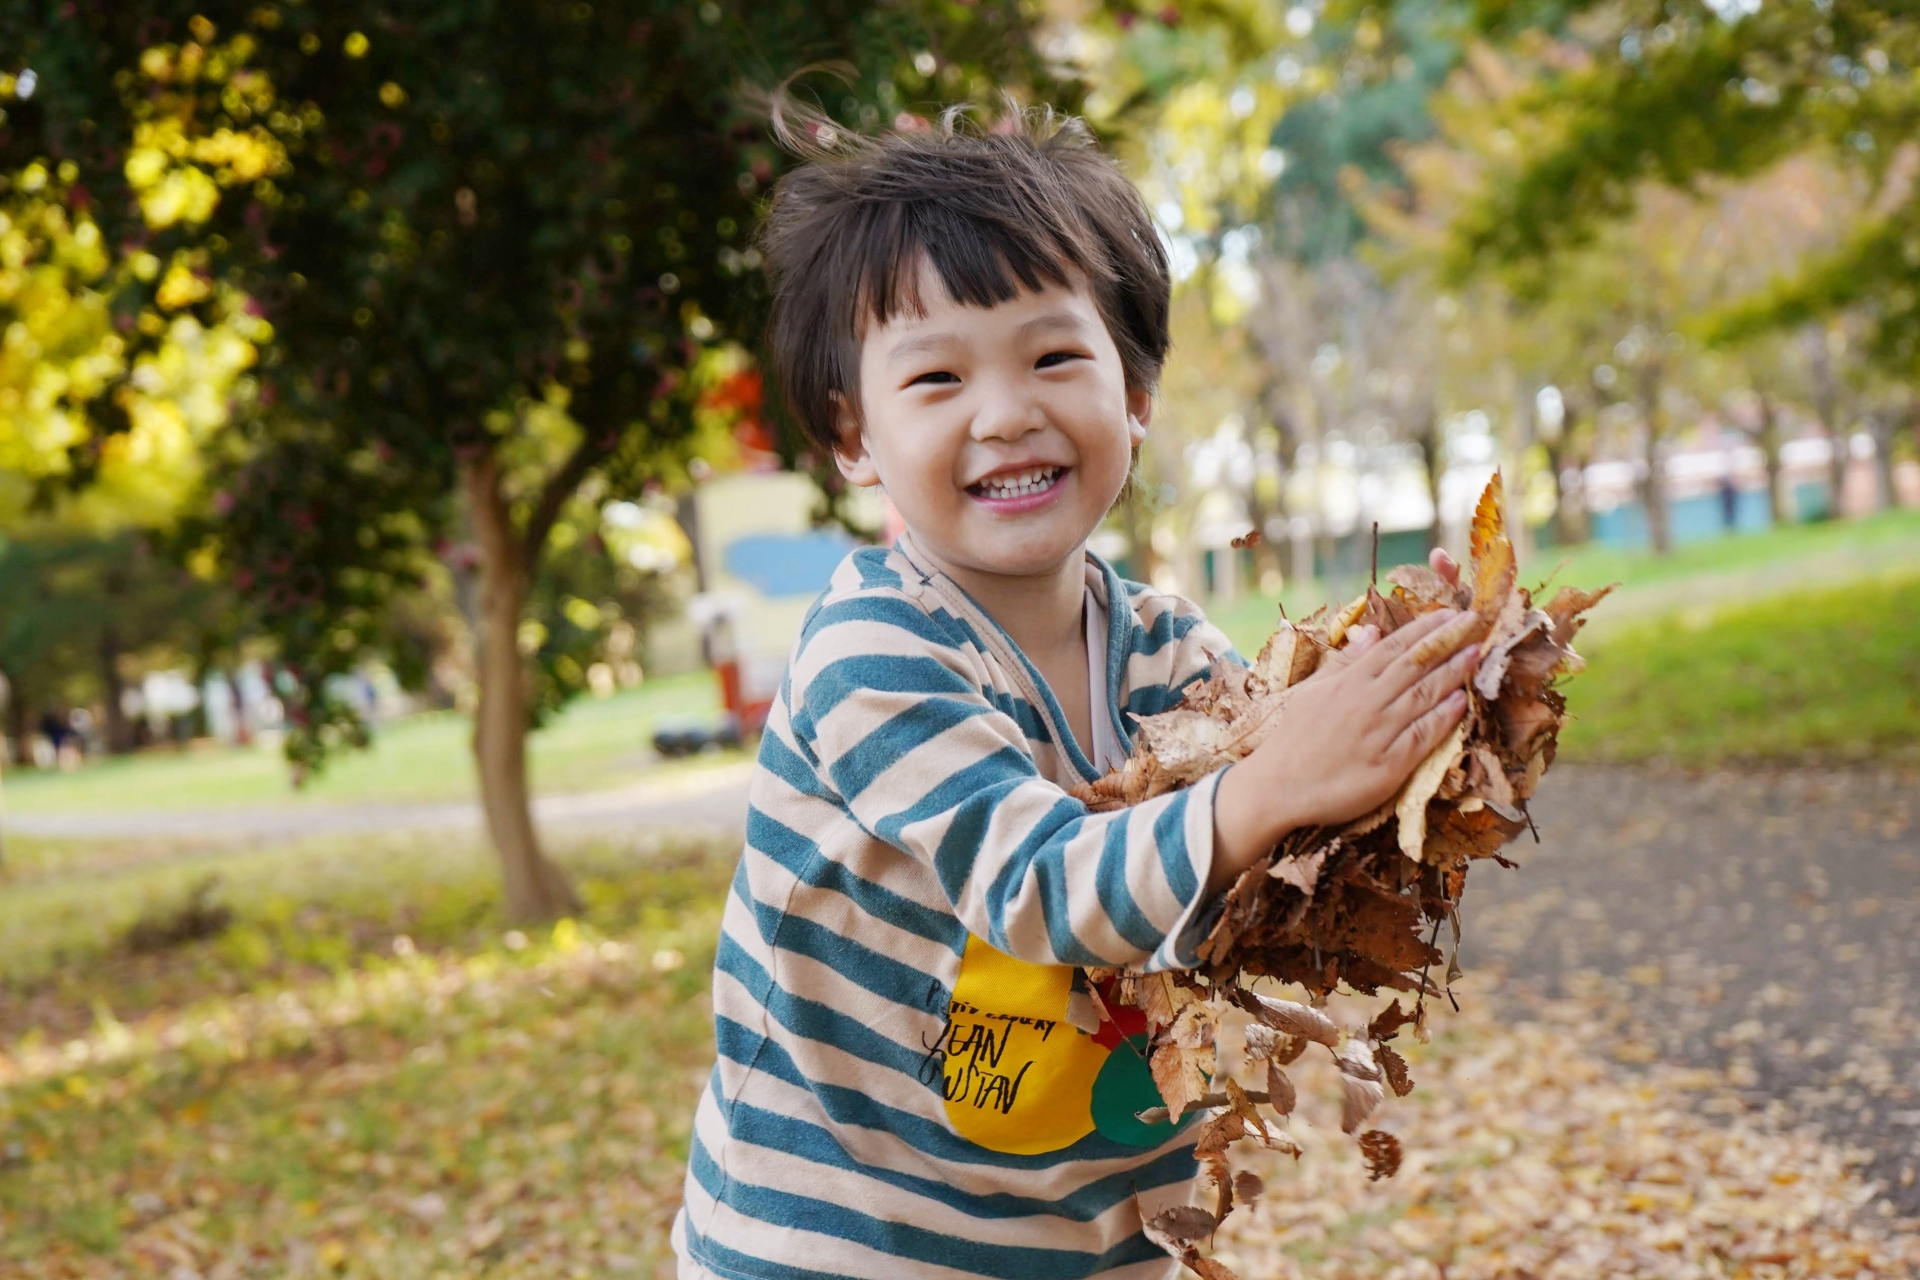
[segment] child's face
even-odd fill
[[[1134,446],[1144,439],[1151,408],[1150,392],[1127,388],[1119,354],[1093,300],[1084,287],[1051,285],[987,309],[950,301],[936,272],[922,261],[918,287],[927,314],[896,313],[885,325],[869,325],[860,348],[858,422],[847,416],[837,461],[854,485],[882,484],[920,546],[948,567],[997,576],[1045,575],[1079,553],[1124,486]]]

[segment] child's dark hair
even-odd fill
[[[1008,301],[1020,290],[1084,281],[1119,352],[1130,389],[1154,388],[1168,347],[1170,281],[1166,255],[1141,197],[1080,120],[1044,110],[1010,113],[990,129],[980,129],[958,108],[919,128],[868,138],[776,102],[773,127],[783,142],[810,160],[778,183],[760,241],[774,294],[768,340],[774,377],[807,436],[827,450],[836,447],[835,394],[858,408],[859,341],[868,323],[883,323],[897,311],[921,312],[916,266],[923,254],[955,302],[984,307]]]

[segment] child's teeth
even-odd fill
[[[1046,488],[1057,476],[1058,468],[1049,468],[1011,477],[993,479],[983,482],[982,487],[989,496],[1000,498],[1017,497]]]

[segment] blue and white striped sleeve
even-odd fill
[[[960,923],[998,949],[1032,963],[1160,969],[1191,967],[1209,921],[1203,896],[1213,857],[1213,798],[1219,775],[1131,808],[1096,814],[1037,771],[1021,727],[987,695],[975,655],[952,642],[920,607],[904,595],[869,591],[828,602],[813,618],[790,671],[794,738],[864,830],[932,866]]]

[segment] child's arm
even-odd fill
[[[968,931],[1017,958],[1044,964],[1186,967],[1204,933],[1205,888],[1214,856],[1213,794],[1219,775],[1132,808],[1096,815],[1036,770],[1022,726],[982,689],[988,675],[972,650],[955,642],[915,601],[881,589],[828,602],[811,621],[791,667],[788,700],[796,766],[826,781],[862,828],[932,868],[947,902]]]

